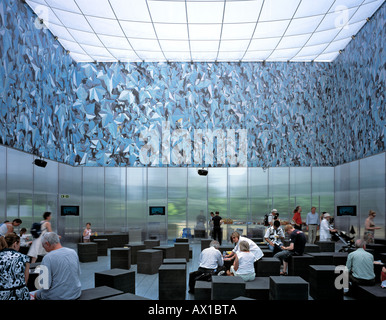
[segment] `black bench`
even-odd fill
[[[174,252],[175,258],[185,258],[187,262],[188,261],[190,260],[189,243],[175,243],[174,246]]]
[[[245,296],[245,290],[246,282],[242,278],[235,276],[212,276],[211,296],[211,300],[231,300],[240,296]]]
[[[163,259],[163,252],[159,250],[149,249],[144,249],[146,250],[141,250],[137,252],[137,271],[138,273],[149,274],[154,274],[158,273],[158,270],[162,263]]]
[[[163,253],[163,259],[175,258],[175,250],[174,246],[164,245],[159,245],[161,246],[156,246],[151,249],[157,250],[161,250]]]
[[[194,291],[194,299],[197,300],[210,300],[211,298],[211,286],[212,286],[211,282],[207,281],[201,281],[199,280],[195,282]]]
[[[319,252],[320,252],[320,248],[319,245],[315,244],[306,243],[304,251],[304,253]]]
[[[107,298],[101,299],[102,300],[151,300],[151,299],[144,297],[140,296],[130,293],[123,293],[125,294],[120,294],[112,296]]]
[[[123,292],[119,290],[105,286],[102,286],[93,288],[81,290],[81,294],[78,300],[99,300],[117,295],[122,294]]]
[[[359,300],[381,300],[386,301],[386,288],[382,288],[379,284],[377,284],[373,286],[358,286],[356,291],[357,293],[355,298]]]
[[[113,269],[107,270],[99,272],[95,272],[94,276],[95,282],[95,287],[103,286],[107,286],[121,291],[125,293],[131,293],[135,294],[135,270],[130,270],[115,268]]]
[[[94,239],[93,242],[96,243],[97,243],[97,255],[100,256],[107,256],[108,254],[108,240],[106,239]]]
[[[91,242],[87,242],[89,243],[78,243],[77,246],[77,250],[80,263],[81,262],[90,262],[97,261],[98,259],[98,247],[97,243]]]
[[[182,258],[164,258],[163,260],[163,264],[187,264],[186,259]]]
[[[343,289],[337,289],[335,285],[335,280],[338,274],[335,273],[336,265],[310,265],[309,283],[310,285],[310,296],[316,300],[343,300]]]
[[[309,266],[313,264],[314,264],[314,257],[307,254],[305,254],[301,256],[292,256],[289,261],[288,268],[288,274],[291,276],[297,276],[301,277],[306,281],[308,281],[309,273]]]
[[[186,264],[164,264],[160,266],[158,271],[159,275],[159,300],[185,300],[186,292]]]
[[[281,263],[279,259],[274,257],[267,257],[263,256],[262,258],[258,260],[254,263],[255,267],[256,278],[257,277],[264,277],[271,276],[280,275],[280,271]]]
[[[111,269],[115,268],[126,269],[130,269],[131,267],[131,249],[129,248],[114,248],[110,249],[110,267]]]
[[[146,247],[146,249],[151,249],[156,246],[160,246],[160,240],[156,239],[146,239],[148,240],[144,240],[144,243]]]
[[[131,263],[133,264],[137,264],[137,252],[141,250],[145,250],[146,248],[145,244],[134,243],[130,244],[131,243],[127,244],[126,243],[126,247],[130,248],[131,250]]]
[[[245,296],[249,298],[252,298],[258,300],[269,300],[270,280],[271,279],[267,276],[268,277],[257,277],[252,281],[250,281],[246,282],[245,289]]]
[[[333,265],[334,263],[333,254],[335,253],[331,252],[311,252],[307,254],[315,258],[314,259],[313,264],[318,265]]]
[[[346,265],[347,260],[348,252],[337,252],[333,254],[333,263],[335,266],[342,265]]]
[[[302,278],[298,276],[270,276],[270,293],[269,300],[308,300],[309,283]]]
[[[333,241],[319,241],[315,243],[319,246],[320,250],[320,252],[335,252],[335,242]]]

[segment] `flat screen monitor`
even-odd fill
[[[149,215],[165,215],[165,206],[150,206],[149,209]]]
[[[343,206],[337,206],[337,216],[356,216],[357,208],[355,205],[347,205]]]
[[[66,206],[61,206],[61,216],[79,216],[79,206],[69,205],[64,205]]]

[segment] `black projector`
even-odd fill
[[[199,175],[202,176],[206,176],[208,174],[208,170],[203,169],[199,169],[198,172]]]
[[[47,163],[47,162],[41,159],[35,159],[34,163],[36,166],[43,167],[43,168],[46,167]]]

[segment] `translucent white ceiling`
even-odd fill
[[[329,62],[334,60],[366,22],[385,0],[186,0],[25,0],[39,18],[35,23],[39,28],[39,21],[45,23],[40,27],[47,27],[76,62],[145,61],[307,61]]]

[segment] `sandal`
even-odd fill
[[[287,272],[280,272],[280,275],[283,276],[287,276],[288,275]]]

